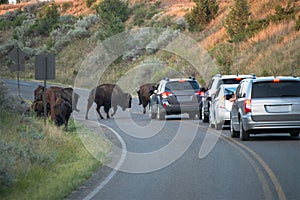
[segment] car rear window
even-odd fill
[[[219,81],[217,88],[221,85],[224,84],[239,84],[241,81],[242,80],[246,78],[231,78],[229,79],[223,79]]]
[[[275,97],[300,97],[300,82],[298,81],[283,81],[279,82],[258,82],[253,84],[252,89],[252,98],[256,98]]]
[[[200,89],[199,84],[195,81],[176,81],[172,82],[168,82],[166,85],[166,90],[198,90]]]

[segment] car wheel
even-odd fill
[[[150,106],[150,117],[151,119],[155,119],[157,114],[155,113],[152,106]]]
[[[159,104],[157,107],[157,114],[156,115],[158,116],[156,116],[158,120],[164,120],[165,118],[165,113],[163,112],[162,111],[160,108]]]
[[[239,123],[240,128],[240,132],[241,140],[244,141],[249,140],[249,132],[248,132],[244,130],[242,120],[240,120]]]
[[[189,113],[189,117],[190,119],[194,119],[196,117],[196,113]]]
[[[299,137],[299,131],[291,131],[290,134],[291,137]]]
[[[215,125],[215,129],[217,130],[221,130],[222,129],[222,125],[224,124],[216,122]]]
[[[240,132],[234,130],[233,123],[231,119],[230,121],[230,130],[231,136],[232,138],[239,137],[240,137]]]

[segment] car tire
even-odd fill
[[[158,120],[164,120],[165,118],[165,113],[161,110],[159,104],[157,107],[157,112],[156,116]]]
[[[195,119],[196,115],[196,113],[191,112],[193,113],[188,113],[189,115],[190,120],[191,119]]]
[[[242,141],[246,141],[249,140],[249,132],[245,131],[243,125],[242,120],[240,120],[239,123],[240,129],[240,133],[241,139]]]
[[[232,120],[230,120],[230,129],[231,137],[233,138],[240,137],[240,132],[239,131],[235,131],[234,129]]]
[[[151,119],[155,119],[157,116],[157,115],[154,111],[152,106],[150,106],[150,117]]]
[[[221,130],[222,129],[222,125],[224,124],[216,122],[215,125],[215,129],[217,130]]]
[[[209,123],[209,116],[204,114],[202,120],[202,121],[207,123],[208,121]]]
[[[291,137],[299,137],[299,131],[291,131],[290,134]]]

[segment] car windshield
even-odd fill
[[[258,82],[253,84],[252,93],[252,98],[256,98],[275,97],[300,97],[300,82],[296,81],[283,81],[279,82]]]
[[[171,82],[168,82],[166,85],[166,90],[198,90],[200,89],[199,84],[195,81],[175,81]]]

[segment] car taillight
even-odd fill
[[[199,90],[194,93],[197,95],[204,96],[205,92],[204,94],[204,91]]]
[[[274,78],[273,81],[275,83],[279,83],[281,80],[278,78]]]
[[[244,102],[244,110],[245,114],[251,112],[251,100],[250,99],[246,99]]]
[[[163,92],[162,94],[162,98],[167,98],[168,96],[172,96],[173,95],[172,92]]]

